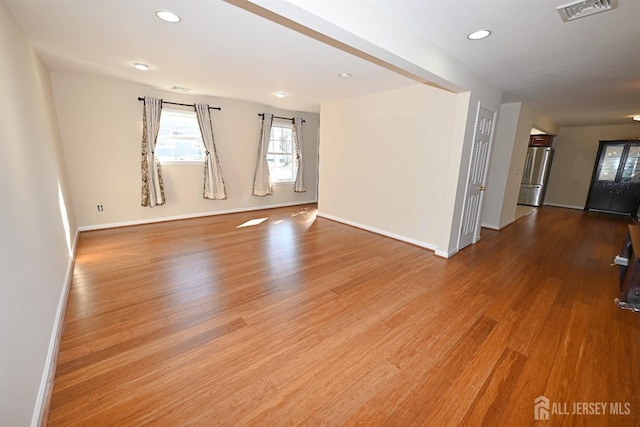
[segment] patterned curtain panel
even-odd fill
[[[265,113],[263,117],[258,152],[256,169],[254,178],[253,195],[260,196],[264,196],[271,195],[273,192],[271,183],[268,163],[266,157],[268,150],[273,119],[273,115],[271,114]]]
[[[293,133],[295,153],[296,156],[297,170],[294,192],[307,192],[306,187],[303,157],[303,143],[302,134],[303,119],[296,117],[293,120]]]
[[[164,192],[160,165],[155,156],[155,148],[160,125],[160,121],[162,105],[162,100],[145,96],[144,102],[143,115],[142,158],[141,162],[142,190],[141,205],[151,207],[165,204]]]
[[[222,200],[227,198],[225,186],[220,165],[215,146],[212,123],[211,120],[209,105],[205,104],[195,104],[195,108],[201,132],[206,153],[204,169],[204,184],[203,197],[206,199],[215,199]]]

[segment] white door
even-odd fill
[[[458,240],[458,250],[477,242],[480,238],[482,208],[484,199],[484,193],[487,181],[489,161],[491,153],[491,149],[495,127],[496,113],[483,108],[479,104],[477,115],[468,175],[468,181],[466,187],[461,228]]]

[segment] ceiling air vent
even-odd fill
[[[605,11],[617,8],[618,6],[618,0],[580,0],[562,6],[558,6],[557,9],[563,21],[566,22]]]

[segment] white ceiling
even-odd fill
[[[448,0],[444,1],[424,0],[371,0],[408,27],[465,64],[505,91],[503,102],[523,102],[561,126],[630,123],[630,115],[640,113],[640,0],[619,0],[619,8],[564,23],[555,8],[573,0]],[[468,32],[482,28],[491,29],[492,35],[488,38],[474,43],[464,38]]]
[[[323,100],[354,96],[416,84],[413,80],[220,0],[0,0],[4,2],[50,70],[87,75],[103,75],[167,90],[174,86],[192,88],[190,93],[245,100],[289,110],[317,112]],[[561,126],[621,124],[631,123],[630,115],[640,114],[640,49],[639,0],[620,0],[618,9],[563,23],[554,7],[567,2],[555,0],[360,0],[376,7],[504,90],[504,102],[522,101]],[[179,24],[167,24],[154,16],[157,9],[169,9],[183,17]],[[493,33],[489,39],[473,42],[466,39],[466,33],[479,28],[489,28]],[[148,72],[139,71],[130,66],[134,62],[143,62],[152,66]],[[342,72],[352,73],[351,79],[340,79],[337,75]],[[279,100],[273,94],[280,90],[288,96]]]

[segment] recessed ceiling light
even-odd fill
[[[273,94],[275,95],[275,96],[279,98],[283,98],[287,95],[283,92],[277,92]]]
[[[635,115],[631,118],[635,121],[640,121],[640,114],[636,115]]]
[[[349,78],[353,76],[349,73],[341,73],[337,75],[341,78]]]
[[[491,35],[491,31],[487,30],[477,30],[467,35],[467,38],[471,40],[478,40],[483,39]]]
[[[148,70],[150,68],[147,64],[141,63],[133,63],[133,65],[136,69],[144,71]]]
[[[176,14],[170,11],[166,10],[157,10],[155,13],[157,17],[163,20],[164,21],[172,23],[177,23],[181,21],[181,18]]]

